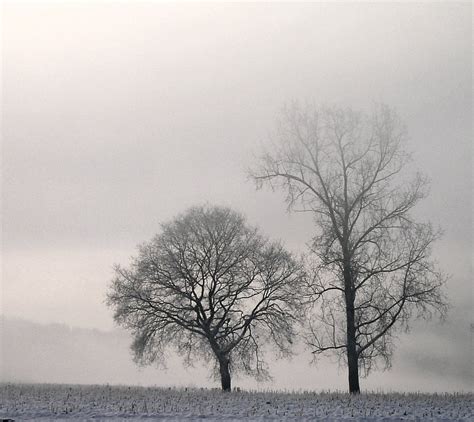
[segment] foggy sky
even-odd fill
[[[2,281],[0,314],[46,323],[55,322],[106,329],[113,327],[111,311],[104,306],[104,297],[114,263],[126,264],[137,244],[151,238],[162,223],[191,205],[205,203],[228,205],[246,214],[250,223],[258,225],[268,236],[283,240],[291,250],[301,250],[314,232],[310,217],[287,214],[282,194],[256,190],[246,176],[246,168],[274,129],[279,110],[285,102],[297,99],[368,109],[375,102],[384,102],[397,109],[407,127],[409,138],[406,148],[413,153],[415,163],[432,181],[431,194],[416,210],[418,216],[444,228],[445,236],[434,248],[440,267],[451,274],[449,290],[454,310],[472,320],[472,77],[471,54],[472,9],[470,3],[395,3],[209,4],[106,2],[32,4],[3,2],[2,107]]]

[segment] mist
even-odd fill
[[[160,225],[191,205],[207,203],[229,206],[245,214],[249,222],[296,253],[303,251],[316,230],[310,216],[288,213],[281,193],[255,189],[246,172],[264,142],[271,138],[281,106],[296,99],[366,110],[379,101],[394,107],[405,123],[409,139],[405,148],[413,153],[413,165],[431,179],[431,193],[416,210],[417,217],[443,228],[444,236],[433,248],[440,267],[450,274],[447,292],[452,307],[446,323],[418,321],[410,333],[400,333],[392,371],[372,374],[363,384],[364,388],[435,391],[472,390],[472,174],[472,7],[470,3],[302,3],[298,4],[258,3],[221,4],[104,2],[31,4],[6,2],[2,6],[2,264],[0,313],[3,317],[1,379],[34,382],[128,383],[168,385],[187,385],[202,379],[199,385],[212,385],[204,366],[186,372],[176,356],[169,356],[173,369],[136,369],[131,359],[128,334],[118,333],[105,299],[115,263],[126,265],[140,243],[153,237]],[[310,367],[311,354],[303,351],[301,357],[271,365],[276,380],[267,388],[345,388],[346,373],[328,359]],[[74,354],[90,347],[96,358],[110,359],[110,370],[97,373],[98,363]],[[34,333],[43,333],[29,350],[27,345]],[[241,380],[243,386],[256,387],[252,380]]]
[[[0,362],[0,372],[3,382],[83,384],[109,384],[172,387],[214,388],[217,382],[211,363],[197,360],[191,367],[186,366],[181,357],[169,352],[164,365],[139,366],[134,363],[130,346],[132,339],[129,333],[117,329],[110,331],[81,328],[72,328],[63,324],[39,324],[19,319],[13,319],[2,317],[0,331],[2,342],[2,358]],[[443,392],[470,391],[472,386],[470,340],[467,334],[469,329],[458,321],[441,326],[417,325],[413,331],[416,342],[405,339],[395,354],[392,370],[374,373],[361,381],[365,391],[402,391]],[[346,389],[345,368],[331,358],[323,357],[312,363],[312,355],[300,344],[296,347],[298,354],[289,360],[282,360],[273,355],[268,356],[268,362],[272,362],[271,368],[272,380],[260,382],[244,376],[236,376],[235,387],[257,390],[330,391]]]

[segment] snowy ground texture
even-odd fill
[[[236,391],[231,394],[216,390],[148,388],[142,387],[54,385],[0,384],[0,420],[10,418],[16,421],[33,420],[79,420],[83,421],[112,420],[136,421],[140,420],[179,421],[238,421],[245,420],[268,421],[311,421],[315,420],[334,421],[344,420],[361,421],[393,421],[397,420],[436,421],[473,421],[473,394],[385,394],[373,393],[352,397],[345,393],[312,393],[252,392]]]

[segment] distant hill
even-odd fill
[[[0,367],[0,381],[64,383],[105,384],[178,385],[189,384],[190,373],[184,369],[177,358],[168,361],[169,371],[161,370],[152,367],[140,368],[132,361],[130,350],[131,339],[127,333],[122,331],[101,331],[94,329],[73,328],[60,324],[43,325],[23,320],[0,317],[0,340],[1,344]],[[210,384],[205,372],[201,369],[199,384]],[[196,370],[191,371],[195,376]]]
[[[0,317],[0,382],[62,383],[83,384],[111,384],[212,387],[218,385],[209,375],[209,369],[201,362],[197,362],[195,368],[186,369],[179,358],[171,354],[166,361],[167,370],[152,367],[140,368],[133,362],[130,350],[131,339],[128,333],[120,330],[102,331],[94,329],[74,328],[61,324],[40,324],[18,319]],[[392,370],[383,372],[373,372],[369,378],[362,380],[362,388],[366,390],[427,391],[473,391],[472,352],[472,332],[463,312],[459,312],[460,317],[452,316],[451,321],[443,325],[432,324],[428,326],[416,323],[410,335],[402,335],[395,351]],[[308,352],[304,352],[289,362],[269,358],[274,382],[259,384],[250,378],[234,379],[234,385],[246,388],[308,389],[313,390],[332,389],[346,389],[346,374],[344,369],[339,370],[336,364],[327,359],[320,360],[316,366],[308,366],[312,355]]]

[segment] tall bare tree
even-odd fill
[[[241,215],[227,208],[213,207],[195,207],[163,226],[161,232],[151,241],[140,246],[138,255],[127,269],[118,266],[108,296],[108,302],[115,310],[115,320],[134,334],[133,350],[137,361],[145,364],[161,361],[167,347],[173,347],[184,356],[188,364],[200,357],[214,361],[224,391],[231,391],[231,374],[239,370],[259,378],[269,375],[262,355],[268,343],[273,343],[284,356],[290,353],[298,303],[297,296],[292,293],[303,280],[301,267],[279,243],[270,242],[254,228],[248,226]]]
[[[416,223],[411,213],[413,207],[427,194],[427,180],[419,174],[409,174],[404,170],[409,157],[401,148],[405,132],[395,113],[385,106],[377,107],[373,114],[367,115],[344,109],[302,106],[296,103],[283,110],[274,142],[251,172],[258,187],[265,183],[276,189],[286,190],[289,209],[312,212],[317,230],[311,246],[314,275],[309,286],[313,299],[317,299],[308,342],[315,354],[332,351],[344,359],[348,367],[349,389],[351,393],[359,393],[359,368],[365,376],[380,361],[389,367],[393,348],[393,336],[398,328],[408,328],[409,317],[415,312],[419,316],[429,317],[433,311],[446,313],[446,303],[442,290],[445,278],[430,258],[430,247],[440,234],[429,223]]]

